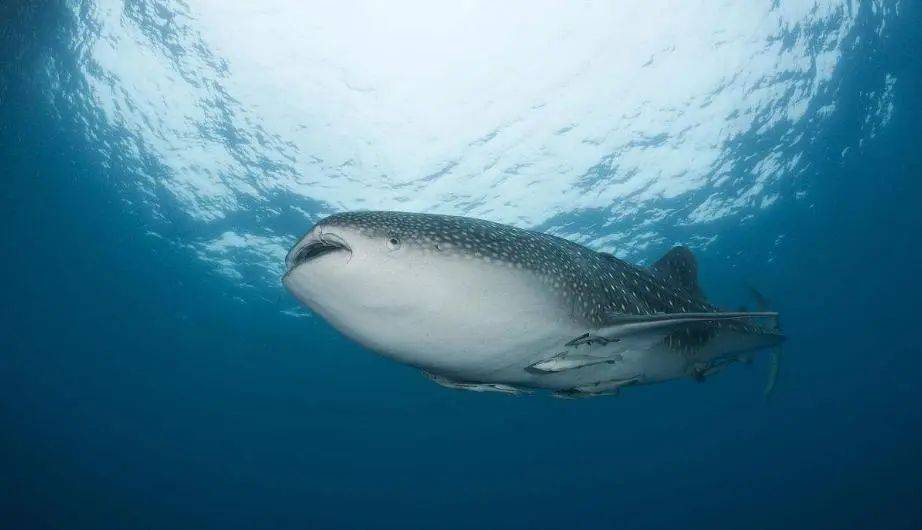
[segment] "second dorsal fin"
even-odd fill
[[[700,288],[698,281],[698,270],[696,258],[688,248],[683,246],[677,246],[670,250],[651,267],[651,272],[657,277],[678,287],[700,300],[704,300],[704,295]]]

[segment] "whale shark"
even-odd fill
[[[623,387],[687,378],[702,380],[759,350],[777,347],[785,338],[777,325],[778,313],[771,311],[724,311],[708,302],[698,283],[698,265],[690,249],[677,245],[648,269],[553,235],[468,217],[391,211],[361,211],[333,214],[317,222],[289,251],[282,283],[292,295],[343,334],[376,353],[417,368],[443,386],[467,390],[518,393],[546,390],[559,397],[583,397],[618,394]]]

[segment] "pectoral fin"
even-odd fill
[[[554,397],[569,399],[600,396],[616,396],[620,394],[620,389],[624,387],[640,383],[644,380],[642,376],[637,376],[628,378],[607,380],[578,386],[570,389],[558,391],[554,393]]]
[[[497,392],[517,395],[531,393],[531,391],[526,389],[504,384],[492,383],[482,383],[462,381],[458,381],[424,371],[422,372],[431,380],[444,387],[460,390],[464,390],[478,392]]]

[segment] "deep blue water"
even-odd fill
[[[619,397],[568,401],[453,391],[436,386],[415,372],[362,350],[317,318],[290,318],[280,312],[294,304],[280,289],[244,290],[181,244],[198,226],[178,212],[168,223],[126,200],[125,184],[139,168],[103,161],[97,141],[87,137],[77,118],[48,103],[48,78],[40,67],[50,54],[65,62],[69,19],[57,4],[4,5],[0,81],[0,162],[3,240],[3,300],[0,318],[0,526],[7,528],[573,528],[922,528],[922,359],[918,328],[922,171],[919,137],[922,115],[922,71],[919,6],[906,2],[885,37],[838,63],[838,109],[803,154],[809,165],[809,201],[782,200],[744,224],[731,217],[709,227],[722,237],[699,253],[704,288],[716,300],[737,304],[741,282],[754,282],[776,302],[789,338],[777,393],[766,403],[760,395],[768,362],[734,367],[700,385],[689,380],[633,389]],[[882,71],[896,76],[892,118],[879,132],[846,157],[840,156],[843,138],[853,138],[864,119],[860,94],[878,89]],[[64,77],[53,91],[79,90],[81,85]]]

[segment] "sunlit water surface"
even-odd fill
[[[86,113],[86,134],[107,161],[136,168],[129,179],[118,179],[127,200],[169,223],[180,215],[195,228],[181,241],[233,279],[252,285],[275,284],[290,241],[321,215],[348,209],[396,209],[468,215],[549,231],[636,260],[681,241],[702,249],[719,237],[722,219],[747,220],[787,201],[809,201],[810,162],[802,155],[823,134],[842,103],[840,62],[873,47],[900,6],[889,2],[765,2],[731,5],[714,2],[520,3],[312,3],[272,0],[264,2],[98,2],[74,8],[73,63],[49,65],[49,77],[76,76],[82,90],[68,96],[61,111]],[[896,75],[879,72],[872,91],[855,100],[866,123],[840,140],[843,155],[888,123]]]

